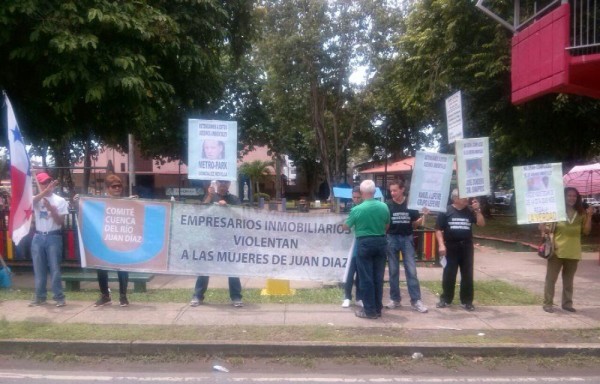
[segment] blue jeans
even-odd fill
[[[241,293],[242,289],[240,279],[237,277],[229,277],[228,281],[229,285],[229,289],[230,299],[233,301],[242,300],[242,295]],[[209,280],[209,276],[198,276],[195,286],[194,295],[193,297],[197,298],[200,300],[204,300],[205,292],[207,291]]]
[[[387,242],[385,236],[379,236],[375,237],[363,237],[357,238],[357,267],[359,279],[359,285],[365,313],[369,315],[381,314],[382,309],[383,285],[385,269]]]
[[[61,278],[60,263],[62,259],[63,247],[63,241],[62,234],[51,234],[47,235],[39,234],[35,234],[32,240],[31,251],[34,271],[35,289],[35,295],[38,300],[46,300],[47,296],[47,279],[49,270],[52,291],[54,300],[64,300],[65,296],[63,292]]]
[[[421,294],[419,281],[417,275],[415,256],[414,241],[413,235],[405,236],[403,235],[387,234],[388,252],[388,262],[390,290],[390,299],[396,302],[401,302],[401,297],[399,283],[399,252],[402,252],[403,258],[403,264],[407,283],[408,291],[412,304],[421,299]]]
[[[352,290],[353,284],[356,288],[356,292],[355,297],[356,297],[356,301],[361,300],[359,285],[359,279],[357,271],[356,263],[357,253],[357,248],[356,244],[353,248],[352,254],[349,261],[350,265],[349,264],[348,272],[344,286],[345,295],[344,298],[350,300],[352,299]]]

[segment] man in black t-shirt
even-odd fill
[[[387,232],[388,254],[388,263],[390,290],[390,301],[385,308],[392,309],[400,307],[400,303],[401,297],[399,285],[399,253],[401,252],[412,309],[421,313],[426,313],[428,310],[421,300],[421,294],[419,281],[417,275],[415,255],[413,229],[421,225],[423,220],[418,211],[407,208],[404,181],[395,181],[389,184],[389,189],[392,199],[387,203],[390,214],[391,222]],[[425,216],[428,212],[426,207],[424,211]]]
[[[454,297],[457,273],[459,268],[461,273],[460,292],[461,305],[468,311],[474,311],[473,300],[474,295],[473,282],[474,249],[472,239],[472,225],[485,226],[485,220],[481,212],[478,201],[474,199],[470,206],[467,198],[460,198],[458,190],[454,189],[451,194],[452,204],[448,206],[446,212],[438,214],[436,226],[436,238],[438,242],[440,257],[445,257],[446,263],[443,270],[442,285],[443,290],[436,308],[444,308],[450,306]]]

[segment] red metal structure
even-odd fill
[[[513,31],[511,72],[512,88],[512,103],[519,104],[550,93],[568,93],[600,98],[600,9],[596,5],[596,0],[573,0],[566,2],[553,1],[540,10],[534,9],[530,18],[521,22],[521,6],[518,0],[515,3],[512,25],[482,4],[484,0],[479,0],[477,6],[487,14],[508,28]]]

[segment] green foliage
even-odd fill
[[[260,194],[260,189],[259,185],[261,181],[263,181],[265,177],[271,174],[270,170],[273,166],[275,162],[269,161],[255,160],[251,162],[244,163],[240,166],[238,170],[241,175],[247,176],[250,180],[251,185],[253,189],[251,192],[256,195]],[[257,197],[254,197],[255,202],[256,201]]]
[[[235,62],[244,51],[252,34],[252,0],[227,1],[209,0],[200,2],[189,0],[170,1],[164,0],[115,2],[107,0],[71,1],[7,0],[0,5],[0,51],[7,60],[0,62],[0,86],[6,89],[13,102],[26,137],[40,147],[51,146],[55,156],[66,150],[61,149],[65,135],[67,144],[86,141],[92,135],[97,141],[124,147],[127,133],[134,133],[146,154],[180,157],[185,141],[183,126],[190,113],[209,108],[209,104],[218,102],[223,90],[224,62]]]

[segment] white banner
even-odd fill
[[[562,221],[566,220],[566,215],[561,163],[542,164],[513,167],[513,173],[515,189],[517,214],[517,224],[524,224]]]
[[[449,97],[445,101],[447,122],[448,132],[448,143],[452,143],[457,140],[463,138],[463,129],[462,106],[461,92],[459,91]]]
[[[491,192],[490,185],[489,162],[489,139],[485,136],[484,138],[462,139],[456,141],[457,171],[458,181],[458,185],[460,197],[472,197],[489,195]]]
[[[412,175],[408,203],[408,209],[422,210],[426,206],[430,211],[445,212],[448,200],[450,184],[453,171],[454,155],[441,154],[424,152],[417,152],[415,158],[415,166]]]
[[[188,119],[188,179],[211,180],[226,180],[233,181],[237,179],[237,122],[233,121],[203,120],[197,119]]]
[[[169,264],[168,268],[171,273],[222,275],[227,276],[247,276],[297,280],[330,281],[342,281],[353,238],[351,233],[343,229],[344,215],[324,214],[307,214],[272,212],[239,207],[205,206],[175,204],[173,211],[173,220]]]
[[[353,234],[342,227],[347,216],[338,214],[286,213],[233,206],[204,205],[121,199],[91,198],[85,197],[80,204],[79,220],[81,260],[84,267],[167,274],[244,276],[296,280],[329,281],[342,281],[353,242]]]

